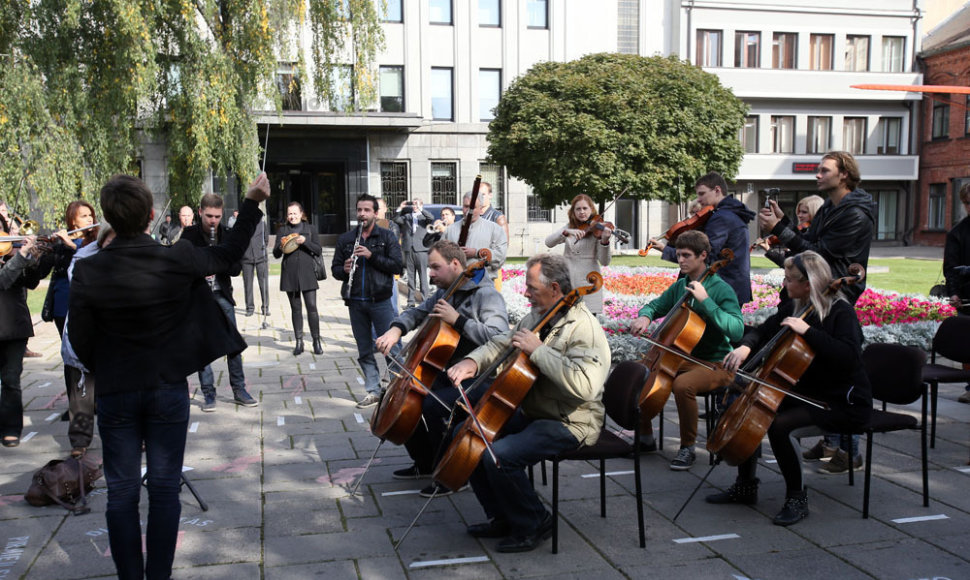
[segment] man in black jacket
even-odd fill
[[[202,196],[199,209],[200,223],[184,228],[181,239],[200,247],[215,245],[225,237],[229,229],[221,224],[224,202],[220,196],[210,193]],[[241,265],[238,261],[233,263],[229,271],[207,276],[206,279],[217,303],[234,329],[236,324],[232,291],[231,276],[238,276],[241,270]],[[241,353],[227,356],[229,380],[234,396],[235,403],[248,407],[255,407],[258,403],[247,391]],[[216,403],[214,377],[211,365],[207,365],[197,373],[204,398],[201,409],[205,412],[214,412]]]
[[[429,293],[428,280],[428,259],[429,247],[424,245],[424,238],[427,233],[427,228],[434,220],[433,215],[423,208],[423,203],[418,197],[414,199],[402,202],[398,209],[398,215],[392,220],[398,226],[401,236],[401,244],[404,257],[408,280],[407,308],[411,308],[427,297]],[[420,288],[421,300],[416,299]]]
[[[375,197],[365,194],[359,197],[356,204],[358,227],[343,234],[338,238],[331,269],[334,278],[342,281],[341,293],[349,310],[351,325],[358,351],[358,361],[364,374],[367,395],[357,404],[358,408],[370,407],[379,401],[380,382],[379,371],[374,354],[375,348],[374,331],[378,335],[385,334],[396,314],[390,302],[395,275],[400,275],[403,270],[403,259],[400,244],[390,231],[376,225],[378,203]],[[400,349],[399,343],[389,352],[396,357]]]
[[[947,233],[944,250],[943,267],[947,293],[951,304],[962,315],[970,314],[970,307],[966,306],[970,299],[970,216],[964,218]],[[961,187],[958,195],[966,211],[970,215],[970,183]],[[970,384],[968,384],[965,391],[957,400],[962,403],[970,403]]]
[[[221,356],[241,352],[247,345],[221,312],[204,280],[206,275],[227,271],[239,260],[262,214],[257,205],[269,197],[269,182],[263,173],[249,187],[238,221],[219,246],[197,247],[187,243],[163,247],[146,234],[152,215],[152,194],[141,180],[124,174],[111,178],[100,191],[102,213],[116,231],[118,238],[97,254],[76,263],[72,282],[68,324],[70,341],[81,363],[98,377],[97,410],[108,493],[106,516],[111,552],[120,578],[170,578],[180,518],[179,487],[189,414],[187,376]],[[146,449],[149,504],[147,531],[147,563],[143,558],[139,509],[142,445]]]
[[[871,196],[858,186],[860,179],[858,164],[851,154],[839,151],[827,153],[822,159],[816,176],[818,193],[829,197],[815,215],[807,232],[800,235],[795,226],[772,199],[770,208],[763,208],[759,214],[759,222],[764,235],[777,235],[781,245],[788,247],[791,254],[797,254],[807,250],[813,250],[820,254],[830,266],[835,277],[847,276],[849,264],[856,263],[867,267],[874,224],[875,206]],[[843,292],[853,305],[865,290],[865,282],[843,287]]]

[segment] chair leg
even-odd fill
[[[601,517],[606,518],[606,501],[605,497],[606,489],[605,460],[604,457],[599,459],[600,477],[600,491]]]
[[[931,425],[930,448],[935,448],[936,430],[937,423],[938,383],[934,381],[930,384],[931,416]]]
[[[663,451],[664,433],[664,412],[662,408],[658,418],[658,436],[656,440],[658,452]]]
[[[863,518],[868,520],[869,514],[870,488],[871,480],[872,451],[873,437],[874,434],[871,430],[866,433],[867,437],[866,448],[866,463],[865,467],[864,488]]]
[[[559,471],[559,463],[556,459],[552,459],[553,468],[553,478],[552,501],[553,506],[552,547],[552,554],[558,554],[558,527],[559,514],[558,510],[559,492],[559,483],[558,479]],[[544,472],[544,464],[543,469]]]
[[[923,503],[924,507],[929,507],[928,480],[927,440],[926,426],[925,419],[921,426],[921,462],[922,472],[923,494]]]
[[[640,464],[640,456],[639,451],[634,451],[634,458],[635,486],[636,496],[638,523],[640,548],[645,548],[645,534],[642,493],[642,488]]]

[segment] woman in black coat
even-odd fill
[[[304,351],[301,295],[306,308],[313,345],[313,352],[318,355],[323,353],[320,337],[316,293],[318,286],[313,267],[314,256],[319,256],[322,250],[311,227],[308,223],[302,205],[294,201],[289,204],[287,210],[287,223],[283,224],[277,233],[273,255],[277,258],[283,257],[280,284],[280,290],[286,293],[290,303],[295,340],[294,355],[298,355]],[[295,251],[284,255],[282,244],[283,237],[291,234],[297,234],[295,241],[297,247]]]

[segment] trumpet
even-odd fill
[[[21,233],[25,236],[35,235],[39,229],[39,223],[35,220],[29,219],[25,220],[14,212],[11,217],[18,222],[18,227]]]
[[[433,224],[426,226],[426,230],[428,234],[443,233],[447,227],[441,219],[435,220]]]

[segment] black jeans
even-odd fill
[[[0,382],[2,386],[0,390],[0,436],[4,437],[11,436],[20,437],[23,429],[23,410],[21,386],[21,376],[23,368],[23,357],[26,349],[27,338],[0,341]]]

